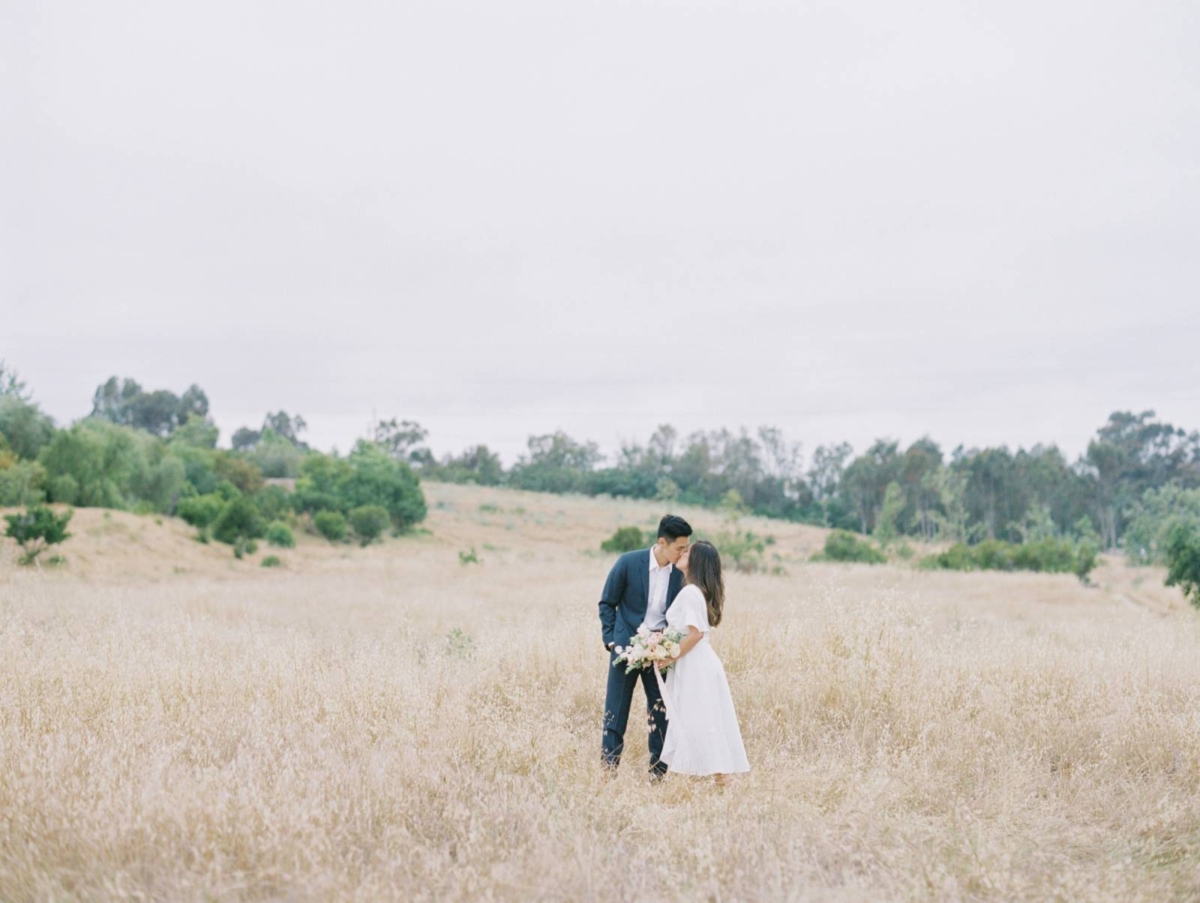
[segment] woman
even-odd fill
[[[726,774],[750,771],[724,669],[708,638],[709,630],[721,623],[725,595],[719,553],[710,542],[698,541],[682,554],[676,565],[683,573],[685,582],[667,612],[667,627],[686,631],[678,658],[658,663],[660,668],[675,664],[664,681],[668,723],[660,760],[668,764],[671,772],[694,775],[715,775],[716,784],[724,786]]]

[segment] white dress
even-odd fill
[[[689,584],[680,590],[667,612],[667,625],[688,633],[688,626],[696,626],[704,635],[675,665],[664,679],[668,724],[660,760],[669,765],[670,771],[690,775],[726,774],[750,771],[724,668],[709,641],[709,623],[704,595],[697,586]]]

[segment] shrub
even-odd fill
[[[860,540],[851,532],[843,530],[835,530],[826,536],[823,553],[814,557],[814,560],[822,560],[874,564],[887,563],[887,557],[884,553],[866,541]]]
[[[353,509],[349,515],[349,522],[355,533],[359,538],[361,545],[365,547],[381,536],[391,523],[391,519],[387,509],[379,505],[366,505]]]
[[[283,487],[276,485],[268,485],[253,495],[252,500],[263,519],[268,522],[279,520],[291,510],[291,500],[290,495]]]
[[[176,515],[187,524],[202,532],[219,516],[226,503],[219,496],[212,495],[195,495],[181,499],[176,506]]]
[[[472,636],[456,626],[446,636],[444,649],[446,656],[461,658],[472,658],[474,654],[474,641]]]
[[[52,419],[43,413],[37,404],[25,399],[9,395],[0,395],[0,433],[9,448],[20,458],[28,460],[36,458],[44,446],[50,443],[55,433]]]
[[[763,557],[768,540],[774,541],[773,537],[761,537],[751,531],[738,529],[733,531],[721,531],[712,541],[717,548],[724,562],[741,572],[752,573],[767,570]]]
[[[57,431],[47,445],[40,450],[39,459],[49,476],[50,500],[92,507],[124,508],[131,480],[135,471],[145,466],[140,442],[134,431],[89,416],[67,429]]]
[[[1168,566],[1167,586],[1179,586],[1194,606],[1200,607],[1200,535],[1193,525],[1186,523],[1179,523],[1172,528],[1166,539],[1166,558]]]
[[[45,500],[44,488],[46,476],[44,467],[38,461],[19,461],[12,457],[10,452],[0,452],[0,507],[8,507],[22,505],[37,505]]]
[[[66,532],[66,527],[74,512],[69,509],[59,516],[47,505],[37,505],[23,512],[4,516],[8,526],[4,535],[13,539],[21,546],[23,553],[18,561],[24,565],[34,562],[38,555],[48,547],[64,541],[72,535]]]
[[[295,548],[295,543],[294,536],[290,528],[285,524],[279,521],[274,521],[267,528],[265,538],[270,545],[281,548]]]
[[[1084,582],[1097,562],[1097,549],[1087,541],[1076,543],[1056,537],[1048,537],[1038,541],[1018,544],[999,540],[986,540],[973,546],[958,543],[941,553],[923,558],[920,564],[923,569],[972,570],[995,570],[1006,571],[1023,570],[1052,573],[1074,573]]]
[[[460,563],[464,565],[471,563],[480,563],[474,547],[471,547],[469,552],[460,550],[459,553]]]
[[[249,499],[240,496],[227,502],[211,525],[213,538],[224,543],[241,547],[239,542],[261,537],[264,531],[264,525],[256,509]]]
[[[347,458],[352,471],[340,490],[345,508],[352,509],[362,506],[379,505],[386,509],[394,525],[401,530],[407,530],[425,518],[427,511],[426,502],[415,473],[407,463],[394,459],[376,445],[361,439]]]
[[[602,542],[600,546],[601,550],[605,552],[619,554],[650,546],[654,541],[647,538],[640,527],[633,526],[619,527],[610,538]]]
[[[270,568],[273,567],[282,567],[282,561],[277,555],[268,555],[263,558],[261,562],[261,566]]]
[[[1168,543],[1176,524],[1185,523],[1200,528],[1200,489],[1185,489],[1173,483],[1147,490],[1128,512],[1129,522],[1121,541],[1130,564],[1141,565],[1165,563]]]
[[[313,523],[319,533],[331,542],[339,542],[345,539],[348,528],[345,516],[335,511],[318,511],[313,518]]]

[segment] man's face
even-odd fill
[[[689,537],[683,536],[669,542],[665,537],[659,539],[658,541],[667,560],[672,563],[677,563],[680,557],[688,547],[689,543]]]

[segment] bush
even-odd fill
[[[38,456],[43,447],[50,443],[54,435],[53,420],[42,412],[37,404],[25,399],[8,395],[0,395],[0,434],[9,448],[22,459],[31,460]]]
[[[282,561],[277,555],[268,555],[263,558],[261,562],[261,567],[282,567]]]
[[[1184,522],[1200,529],[1200,489],[1185,489],[1173,483],[1147,490],[1128,512],[1129,522],[1121,541],[1130,565],[1166,564],[1167,547],[1175,526]]]
[[[44,467],[38,461],[19,461],[12,457],[10,452],[0,452],[0,507],[39,504],[45,500],[44,487],[46,476]]]
[[[1172,528],[1166,540],[1166,558],[1168,566],[1167,586],[1179,586],[1194,606],[1200,607],[1200,533],[1193,525],[1186,523],[1179,523]]]
[[[134,472],[146,465],[141,453],[142,445],[133,431],[89,416],[67,429],[56,432],[49,443],[41,449],[38,459],[49,475],[50,500],[90,507],[124,508]]]
[[[295,543],[294,536],[290,528],[285,524],[279,521],[275,521],[270,524],[267,529],[265,538],[270,545],[281,548],[295,548]]]
[[[648,539],[641,529],[635,526],[619,527],[610,538],[601,543],[600,547],[603,552],[620,554],[626,552],[649,547],[657,539]]]
[[[395,528],[406,531],[425,518],[427,511],[426,502],[416,474],[408,464],[394,459],[376,445],[360,439],[347,459],[351,467],[351,474],[342,487],[341,495],[346,509],[354,509],[362,506],[379,505],[386,509]]]
[[[471,547],[469,552],[459,550],[460,563],[464,565],[472,563],[480,563],[474,547]]]
[[[348,520],[355,533],[359,538],[361,545],[365,547],[378,538],[387,530],[391,523],[391,518],[387,510],[379,505],[366,505],[354,509],[350,512]]]
[[[263,519],[268,522],[280,520],[291,510],[291,498],[287,490],[277,485],[269,485],[254,494],[251,498]]]
[[[461,658],[472,658],[474,654],[474,641],[472,636],[456,626],[446,635],[444,649],[446,656]]]
[[[227,502],[216,519],[212,523],[212,535],[217,541],[238,547],[238,551],[242,551],[245,541],[260,537],[264,534],[264,525],[253,504],[247,498],[239,496]]]
[[[48,547],[64,541],[72,535],[66,532],[66,527],[73,514],[70,509],[58,516],[49,506],[37,505],[21,513],[4,516],[8,526],[4,535],[13,539],[21,546],[23,553],[19,560],[22,565],[33,563],[39,554]]]
[[[348,529],[347,519],[340,512],[332,511],[318,511],[313,518],[313,523],[319,533],[331,542],[339,542],[345,539]]]
[[[692,538],[696,540],[705,539],[710,541],[717,547],[723,562],[726,566],[745,573],[756,573],[768,569],[763,557],[767,545],[775,542],[774,537],[757,535],[752,531],[737,529],[730,531],[722,531],[712,538],[700,531]]]
[[[215,494],[193,496],[183,499],[177,504],[176,513],[188,524],[199,529],[205,528],[214,522],[221,513],[226,504],[225,500]]]
[[[844,530],[834,530],[826,537],[823,553],[814,556],[814,560],[821,560],[873,564],[887,563],[887,556],[868,542],[858,539],[854,534]]]
[[[1076,543],[1066,539],[1049,537],[1038,541],[1020,544],[997,540],[986,540],[973,546],[959,543],[941,553],[923,558],[920,564],[922,568],[966,571],[973,570],[1028,571],[1054,573],[1074,573],[1084,582],[1097,562],[1097,549],[1087,541]]]

